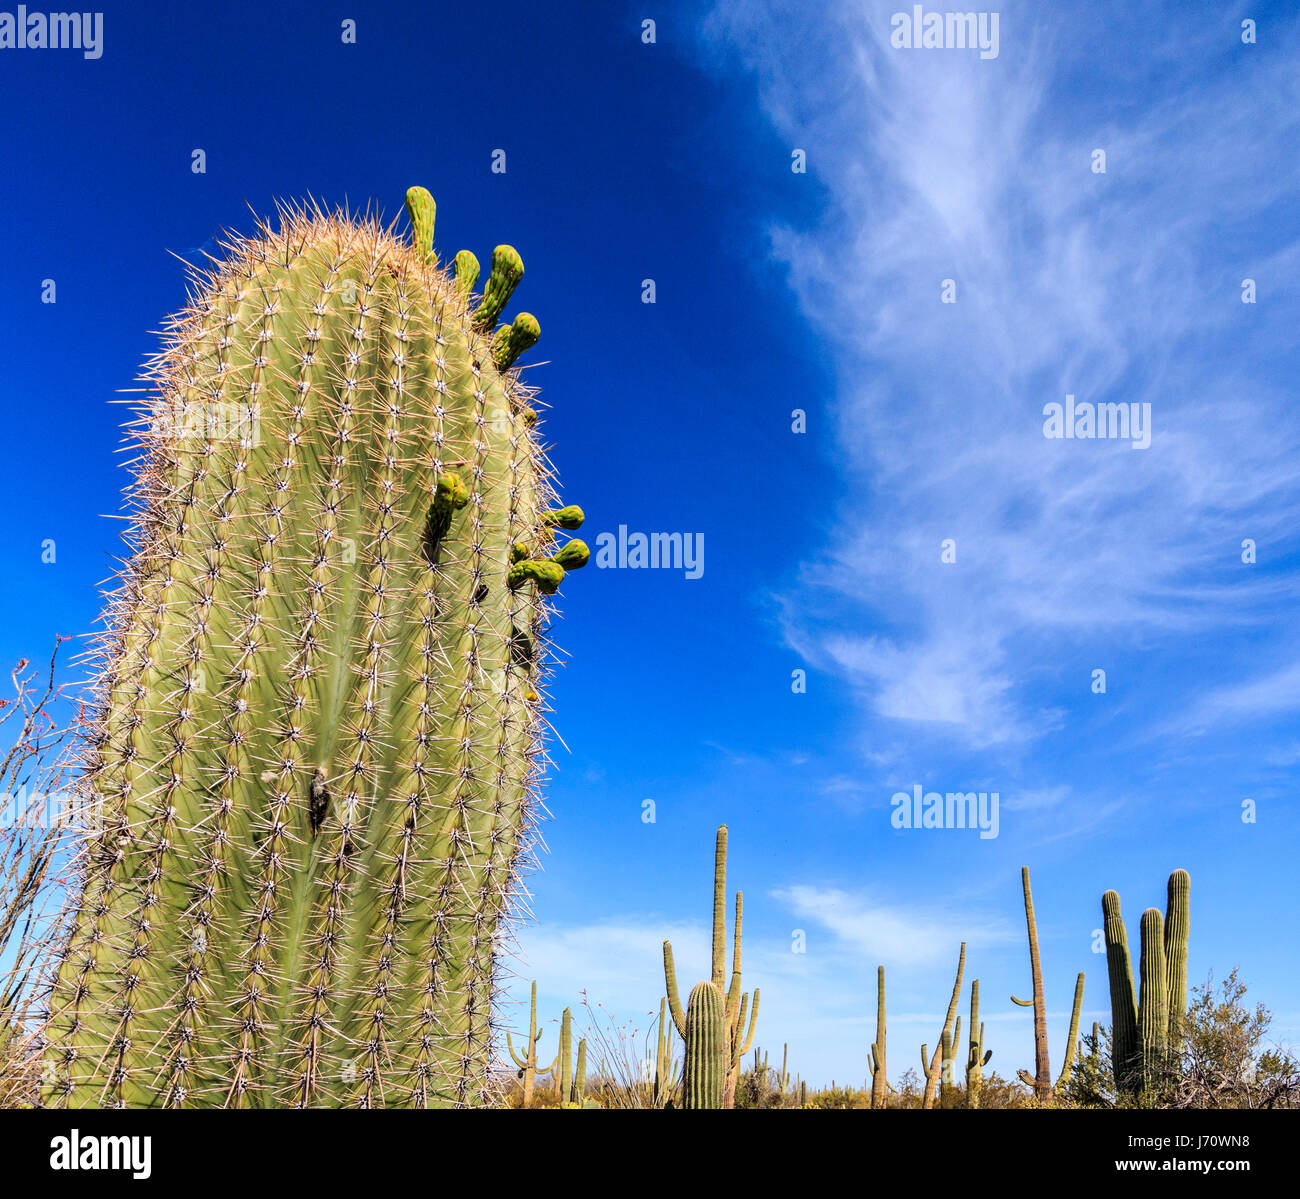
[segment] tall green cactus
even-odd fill
[[[966,1106],[970,1109],[978,1109],[980,1105],[980,1095],[982,1088],[982,1069],[992,1058],[992,1050],[984,1051],[984,1025],[980,1019],[979,1008],[979,979],[975,978],[971,984],[969,1038],[966,1075]]]
[[[585,1038],[580,1038],[577,1045],[576,1065],[573,1056],[571,1009],[566,1007],[563,1011],[561,1020],[560,1043],[556,1061],[552,1069],[553,1080],[552,1091],[562,1107],[578,1108],[600,1106],[592,1101],[586,1101],[587,1057],[587,1044]]]
[[[1018,1071],[1019,1079],[1032,1089],[1038,1102],[1049,1103],[1054,1099],[1055,1089],[1067,1085],[1072,1073],[1085,980],[1083,971],[1077,977],[1072,1017],[1062,1069],[1055,1086],[1052,1082],[1046,1023],[1046,1004],[1035,915],[1028,867],[1022,867],[1022,889],[1030,952],[1033,995],[1032,1000],[1023,1000],[1011,995],[1012,1002],[1020,1006],[1032,1006],[1034,1010],[1035,1052],[1035,1072],[1032,1076],[1022,1070]]]
[[[1164,942],[1167,978],[1168,1036],[1171,1046],[1179,1043],[1187,1009],[1187,958],[1190,911],[1190,876],[1186,870],[1179,869],[1170,874],[1167,886],[1167,905],[1164,923]]]
[[[1102,902],[1112,1008],[1112,1063],[1117,1090],[1134,1095],[1156,1085],[1180,1049],[1182,1029],[1186,1014],[1187,959],[1190,913],[1190,878],[1186,870],[1175,870],[1168,879],[1166,915],[1154,907],[1143,913],[1140,925],[1139,989],[1135,990],[1129,946],[1118,893],[1105,891]]]
[[[876,1109],[886,1108],[888,1089],[886,1047],[886,1009],[885,970],[882,964],[878,969],[876,1038],[870,1050],[872,1083],[871,1094],[871,1108]]]
[[[543,1034],[537,1027],[537,983],[533,981],[531,987],[529,1034],[526,1041],[525,1052],[521,1055],[515,1051],[509,1030],[506,1034],[508,1051],[518,1069],[518,1078],[523,1082],[522,1106],[526,1108],[531,1106],[534,1098],[537,1069],[537,1046]]]
[[[668,1104],[676,1093],[679,1080],[679,1064],[673,1055],[670,1039],[671,1031],[667,1022],[666,999],[661,999],[658,1024],[655,1065],[651,1106],[661,1108]]]
[[[146,374],[153,394],[140,418],[132,551],[110,611],[85,787],[104,820],[86,858],[77,914],[50,1003],[47,1103],[68,1106],[467,1106],[485,1098],[493,1042],[492,1001],[499,935],[528,845],[543,756],[541,705],[549,595],[587,553],[577,540],[553,553],[552,484],[528,391],[511,368],[538,329],[523,313],[502,337],[493,328],[523,269],[515,250],[498,246],[482,303],[473,307],[474,255],[457,255],[455,276],[439,268],[432,246],[434,200],[420,187],[408,192],[413,244],[375,219],[284,209],[281,228],[229,244],[227,262],[201,277]]]
[[[1112,1063],[1116,1087],[1120,1090],[1132,1090],[1138,1043],[1136,995],[1126,930],[1122,917],[1120,895],[1111,889],[1102,896],[1103,930],[1106,949],[1112,1013]]]
[[[921,1062],[926,1082],[922,1103],[923,1109],[932,1109],[938,1101],[938,1092],[942,1067],[942,1050],[944,1036],[951,1037],[960,997],[966,953],[966,942],[960,944],[959,959],[956,976],[941,1035],[933,1055],[929,1056],[927,1043],[921,1045]]]
[[[1022,888],[1030,951],[1032,986],[1032,1000],[1021,1000],[1012,994],[1011,1001],[1020,1006],[1032,1006],[1034,1011],[1035,1057],[1035,1072],[1032,1083],[1036,1099],[1048,1103],[1052,1097],[1052,1085],[1047,1033],[1045,997],[1029,871],[1027,866],[1022,868]]]
[[[1141,955],[1140,960],[1140,984],[1138,1014],[1138,1029],[1143,1077],[1152,1077],[1166,1058],[1168,1045],[1168,1001],[1163,916],[1157,908],[1149,908],[1143,914],[1140,924]]]
[[[701,981],[692,990],[688,999],[684,1033],[685,1049],[683,1069],[683,1109],[722,1109],[724,1088],[730,1068],[730,1060],[725,1015],[726,1002],[720,988],[710,981]]]
[[[718,827],[715,843],[711,982],[725,998],[724,1035],[727,1063],[723,1087],[722,1107],[734,1107],[734,1094],[742,1057],[751,1050],[754,1037],[760,997],[759,988],[753,992],[753,1010],[749,1012],[749,995],[741,991],[743,892],[736,892],[732,972],[730,984],[726,984],[725,971],[726,929],[725,914],[726,888],[727,826]],[[664,968],[668,1006],[679,1035],[686,1039],[687,1020],[680,1001],[671,942],[666,940],[663,944]]]

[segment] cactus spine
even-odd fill
[[[227,262],[200,277],[145,376],[154,393],[140,416],[132,551],[110,613],[84,785],[104,830],[87,850],[75,922],[50,1003],[47,1104],[62,1106],[446,1106],[482,1103],[488,1086],[497,944],[528,846],[544,743],[537,697],[545,667],[546,600],[565,576],[543,514],[555,498],[527,390],[508,367],[536,322],[494,354],[493,326],[523,271],[517,253],[499,246],[482,302],[436,263],[432,197],[418,187],[408,194],[413,244],[373,219],[285,208],[281,228],[230,243]],[[570,541],[564,562],[577,566],[586,549]]]
[[[979,1010],[979,979],[973,979],[971,985],[969,1036],[966,1083],[966,1106],[971,1109],[978,1109],[980,1104],[980,1094],[982,1087],[982,1068],[991,1060],[992,1050],[984,1052],[984,1024],[980,1021]]]
[[[942,1064],[943,1036],[950,1036],[953,1028],[960,997],[966,952],[966,942],[960,944],[959,960],[954,985],[939,1042],[932,1058],[928,1053],[928,1045],[923,1043],[921,1047],[921,1064],[926,1081],[922,1105],[923,1109],[932,1109],[936,1104]]]
[[[1157,1085],[1164,1070],[1180,1050],[1182,1028],[1186,1013],[1187,956],[1190,914],[1190,879],[1186,870],[1175,870],[1168,879],[1166,915],[1154,907],[1144,912],[1140,924],[1139,988],[1136,994],[1129,947],[1118,893],[1105,891],[1102,902],[1112,1005],[1112,1060],[1117,1090],[1135,1094]]]
[[[871,1066],[872,1076],[871,1105],[873,1109],[886,1107],[888,1086],[886,1068],[886,1013],[885,970],[883,965],[878,967],[876,1038],[871,1048]]]
[[[734,1094],[742,1057],[751,1050],[754,1038],[760,995],[757,987],[753,994],[753,1008],[749,1010],[749,994],[742,992],[742,942],[743,892],[736,892],[732,972],[730,984],[726,984],[725,969],[726,929],[725,918],[726,884],[727,826],[718,827],[715,844],[711,983],[725,998],[724,1023],[725,1072],[722,1107],[734,1107]],[[663,942],[665,980],[669,1010],[679,1034],[685,1039],[687,1030],[687,1013],[683,1011],[678,990],[671,942]]]
[[[537,985],[535,981],[531,984],[530,1013],[530,1022],[525,1051],[522,1056],[516,1053],[508,1030],[506,1034],[508,1050],[518,1070],[518,1077],[523,1081],[523,1107],[530,1107],[533,1101],[537,1071],[537,1046],[542,1036],[542,1031],[537,1028]]]

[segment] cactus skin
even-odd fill
[[[1190,879],[1186,870],[1175,870],[1168,879],[1166,915],[1154,907],[1144,912],[1140,924],[1139,990],[1135,990],[1129,947],[1117,892],[1105,891],[1102,901],[1112,1004],[1112,1059],[1117,1090],[1135,1095],[1157,1084],[1167,1065],[1181,1050],[1182,1028],[1186,1013],[1186,981],[1190,910]]]
[[[871,1048],[872,1081],[871,1098],[871,1107],[883,1109],[886,1105],[888,1087],[886,1069],[886,1010],[885,969],[882,964],[878,969],[877,1022],[876,1039]]]
[[[683,1069],[683,1108],[688,1110],[699,1109],[722,1109],[726,1077],[730,1070],[730,1054],[727,1042],[724,998],[720,989],[711,981],[701,981],[690,992],[685,1020],[685,1053]]]
[[[923,1109],[932,1109],[936,1104],[942,1064],[942,1037],[952,1029],[960,998],[966,952],[966,942],[960,944],[959,960],[953,989],[950,999],[940,1040],[932,1058],[928,1053],[928,1045],[923,1043],[921,1047],[921,1062],[926,1081],[922,1104]]]
[[[530,1019],[529,1032],[526,1044],[526,1052],[521,1056],[514,1050],[509,1031],[506,1034],[508,1051],[519,1070],[518,1076],[523,1082],[523,1108],[531,1107],[534,1098],[537,1069],[537,1045],[543,1034],[537,1027],[537,985],[535,981],[531,984]]]
[[[734,1095],[742,1058],[752,1048],[760,999],[759,988],[754,990],[752,1011],[749,1011],[749,996],[741,990],[742,960],[743,892],[736,892],[732,974],[730,985],[726,986],[725,971],[726,926],[725,918],[727,846],[728,834],[727,825],[718,827],[715,843],[712,950],[712,983],[725,997],[724,1027],[729,1065],[724,1083],[723,1107],[734,1107]],[[686,1017],[680,1002],[671,942],[663,942],[665,978],[668,1006],[679,1035],[686,1037]]]
[[[133,550],[109,617],[85,787],[105,814],[103,837],[89,847],[77,914],[50,1003],[47,1103],[54,1106],[450,1106],[482,1103],[488,1084],[496,945],[528,844],[543,743],[533,705],[539,665],[521,666],[508,650],[519,632],[541,644],[547,609],[532,586],[506,587],[510,545],[548,545],[540,514],[556,504],[523,387],[491,365],[492,316],[469,302],[431,258],[432,206],[415,194],[416,246],[374,221],[285,209],[282,229],[231,244],[229,261],[203,277],[146,374],[156,393],[142,412]],[[176,437],[169,424],[174,411],[215,401],[248,418],[233,437],[209,430]]]

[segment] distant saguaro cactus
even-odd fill
[[[1168,879],[1166,915],[1154,907],[1143,913],[1140,925],[1140,989],[1135,989],[1129,946],[1118,893],[1112,890],[1103,894],[1102,905],[1112,1008],[1112,1063],[1117,1090],[1137,1094],[1154,1085],[1179,1049],[1187,1005],[1186,984],[1190,910],[1190,878],[1186,870],[1178,869]]]
[[[942,1053],[944,1036],[951,1037],[960,997],[966,953],[966,942],[960,944],[959,960],[954,985],[947,1010],[943,1028],[933,1056],[929,1055],[927,1043],[921,1045],[921,1064],[926,1081],[922,1104],[923,1109],[932,1109],[937,1102],[942,1066]]]
[[[1032,1081],[1035,1097],[1042,1102],[1050,1101],[1052,1094],[1051,1070],[1047,1034],[1045,997],[1029,871],[1027,866],[1022,868],[1022,886],[1030,952],[1033,993],[1031,1000],[1021,1000],[1012,994],[1011,1001],[1019,1006],[1032,1006],[1034,1011],[1035,1058],[1035,1074]]]
[[[969,1039],[966,1078],[966,1106],[971,1109],[978,1109],[980,1105],[980,1094],[982,1087],[982,1070],[992,1057],[992,1051],[983,1051],[984,1026],[980,1019],[979,1008],[979,979],[975,978],[971,984]]]
[[[742,1057],[751,1050],[754,1037],[760,994],[758,988],[754,990],[752,1012],[749,1008],[749,995],[741,991],[743,892],[736,892],[732,974],[730,984],[726,985],[725,970],[726,928],[725,911],[726,887],[727,825],[718,827],[715,844],[715,864],[713,897],[712,972],[711,983],[724,998],[724,1035],[726,1063],[720,1106],[732,1107]],[[666,940],[663,944],[664,966],[668,1006],[679,1035],[685,1039],[687,1034],[687,1015],[680,1002],[671,942]],[[696,1096],[712,1093],[700,1090]],[[688,1070],[684,1064],[683,1078]]]
[[[876,1038],[871,1047],[871,1072],[872,1076],[871,1107],[883,1109],[887,1106],[888,1083],[886,1069],[886,1010],[885,967],[878,965]]]
[[[518,1069],[518,1076],[523,1082],[522,1104],[526,1108],[531,1106],[533,1101],[537,1071],[537,1046],[543,1034],[537,1027],[537,985],[534,980],[531,985],[530,1018],[529,1032],[525,1044],[525,1051],[523,1055],[516,1053],[511,1038],[510,1031],[506,1033],[508,1051]]]

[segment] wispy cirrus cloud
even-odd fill
[[[770,0],[728,0],[714,10],[710,31],[754,75],[774,128],[809,154],[810,170],[830,199],[815,227],[773,227],[770,240],[810,321],[834,351],[842,384],[833,411],[850,486],[837,531],[821,554],[805,562],[783,620],[786,639],[813,663],[853,681],[874,718],[936,729],[977,749],[1032,741],[1061,725],[1061,710],[1030,695],[1045,652],[1090,635],[1150,645],[1269,621],[1298,594],[1294,575],[1233,576],[1240,541],[1292,545],[1300,513],[1300,430],[1290,418],[1292,388],[1275,353],[1294,308],[1298,242],[1259,235],[1300,192],[1300,161],[1288,149],[1300,136],[1300,85],[1285,55],[1252,55],[1208,8],[1171,31],[1165,7],[1138,4],[1105,24],[1122,45],[1141,37],[1142,54],[1116,68],[1144,75],[1141,104],[1125,78],[1123,100],[1079,92],[1076,73],[1108,52],[1095,13],[1002,5],[1001,55],[897,51],[888,44],[890,3],[802,6]],[[1042,406],[1071,393],[1083,401],[1152,404],[1154,437],[1145,451],[1120,442],[1044,439]],[[1240,303],[1242,278],[1256,278],[1261,303]],[[943,539],[956,541],[956,563],[939,562]],[[941,304],[942,281],[953,280],[957,303]],[[1095,149],[1106,152],[1106,174],[1091,171]],[[1270,34],[1296,42],[1295,22]]]

